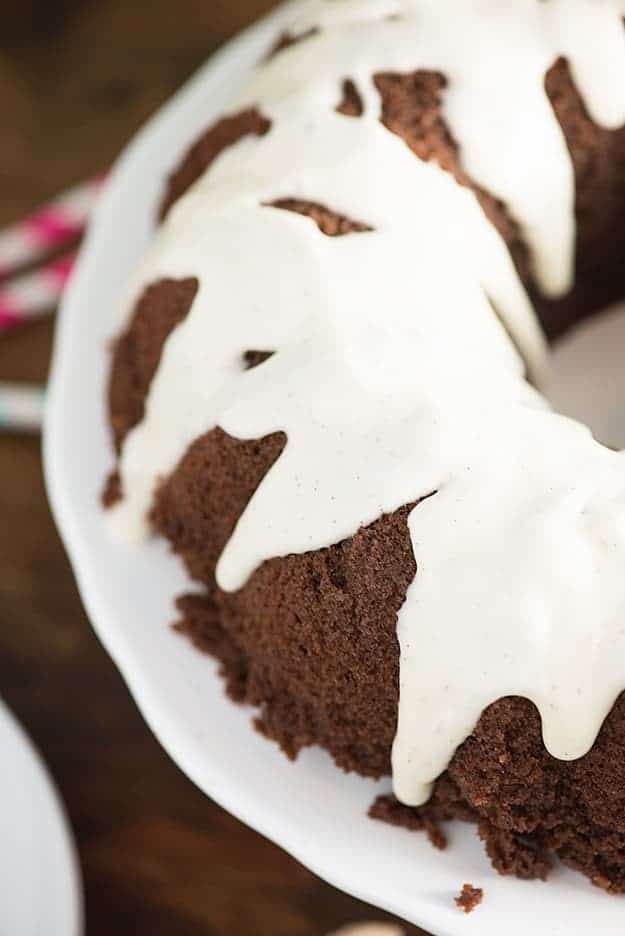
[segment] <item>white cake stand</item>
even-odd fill
[[[171,630],[173,597],[189,586],[184,573],[160,541],[137,547],[121,546],[111,538],[99,504],[100,489],[113,460],[104,411],[108,341],[118,328],[123,287],[149,241],[164,178],[183,150],[229,103],[251,68],[267,52],[300,0],[296,0],[253,27],[218,53],[132,142],[111,176],[60,314],[45,433],[45,466],[50,497],[92,624],[122,673],[150,727],[179,766],[206,793],[226,809],[286,849],[310,869],[335,886],[443,936],[477,933],[481,936],[555,936],[625,932],[625,901],[605,896],[581,877],[557,868],[549,885],[499,877],[491,868],[472,827],[450,827],[451,848],[443,854],[434,850],[424,837],[368,820],[365,812],[377,793],[390,787],[341,773],[321,750],[311,749],[293,763],[252,730],[250,712],[227,701],[214,664]],[[484,888],[484,904],[466,918],[452,902],[465,881]],[[585,367],[583,352],[574,367]]]

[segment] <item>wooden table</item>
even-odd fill
[[[203,796],[170,761],[146,728],[116,670],[97,641],[85,617],[66,558],[50,517],[42,480],[38,439],[0,435],[0,690],[44,754],[66,802],[78,844],[84,875],[89,936],[248,934],[318,936],[347,921],[385,918],[382,914],[332,889]],[[12,221],[45,198],[107,166],[138,126],[188,77],[214,47],[272,5],[272,0],[2,0],[0,7],[0,224]],[[51,324],[44,321],[0,340],[0,379],[44,380],[49,361]]]

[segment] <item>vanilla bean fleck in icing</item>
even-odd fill
[[[506,203],[530,249],[536,277],[547,295],[563,294],[572,284],[575,237],[573,170],[564,138],[544,89],[545,73],[563,55],[592,117],[606,128],[625,124],[625,0],[314,0],[303,5],[291,32],[317,31],[259,66],[232,113],[253,105],[272,123],[268,134],[231,146],[173,208],[136,278],[135,295],[160,277],[197,277],[200,285],[187,319],[170,334],[149,393],[143,421],[127,436],[119,464],[125,499],[114,511],[114,521],[128,537],[143,537],[156,481],[172,472],[193,440],[216,426],[243,440],[283,430],[288,444],[251,499],[219,561],[216,579],[223,590],[238,590],[265,559],[330,546],[387,513],[436,493],[411,510],[409,528],[418,571],[398,616],[400,659],[399,720],[393,752],[394,788],[402,802],[421,804],[486,705],[505,695],[524,695],[539,706],[546,748],[557,758],[573,759],[587,752],[625,680],[625,456],[600,446],[585,428],[552,412],[524,376],[544,368],[544,347],[538,324],[503,241],[483,213],[475,196],[435,164],[421,161],[381,123],[381,102],[372,77],[380,72],[442,71],[448,80],[443,112],[459,145],[463,166],[474,180]],[[328,239],[310,219],[266,204],[285,198],[308,200],[365,223],[371,230]],[[343,81],[350,78],[362,97],[365,112],[357,119],[336,113]],[[262,366],[245,371],[242,355],[250,347],[276,350]]]

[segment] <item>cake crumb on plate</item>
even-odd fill
[[[460,894],[455,899],[456,906],[465,913],[470,913],[482,902],[483,896],[483,889],[474,887],[471,883],[465,883]]]

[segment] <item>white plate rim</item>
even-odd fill
[[[51,936],[81,936],[84,928],[84,910],[81,872],[76,848],[63,802],[44,761],[28,734],[4,701],[0,699],[0,741],[4,756],[10,751],[12,758],[9,769],[5,768],[0,784],[8,798],[3,797],[0,803],[0,816],[9,805],[18,810],[10,788],[12,782],[29,791],[29,816],[18,811],[10,816],[11,825],[18,824],[20,837],[27,835],[28,823],[37,820],[37,840],[24,842],[28,866],[26,870],[18,857],[12,854],[12,861],[18,861],[12,872],[20,875],[13,893],[17,900],[25,896],[15,892],[22,887],[29,891],[29,907],[36,905],[36,917],[31,918],[34,929],[28,929],[29,934],[45,933]],[[31,899],[35,891],[38,897],[36,903]],[[42,826],[45,821],[45,831],[42,835]]]

